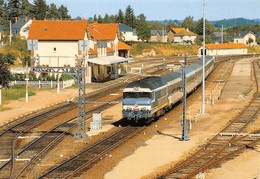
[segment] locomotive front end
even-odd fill
[[[147,119],[152,117],[152,105],[151,107],[152,101],[152,95],[151,90],[146,88],[135,87],[133,88],[128,88],[124,89],[123,94],[123,106],[122,113],[123,117],[129,120],[133,120],[137,121],[141,119]]]

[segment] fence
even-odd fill
[[[38,80],[40,81],[28,81],[28,83],[29,87],[34,88],[57,88],[58,82],[56,81],[42,81]],[[59,88],[63,89],[71,86],[74,84],[75,84],[75,80],[71,79],[73,80],[59,81]],[[26,85],[26,81],[11,81],[11,86],[16,85]]]

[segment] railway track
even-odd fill
[[[254,61],[254,66],[255,78],[257,87],[257,91],[254,96],[250,103],[240,114],[230,121],[228,125],[220,132],[211,139],[196,152],[184,160],[178,163],[172,168],[159,177],[157,178],[190,178],[194,177],[198,174],[202,173],[209,169],[220,166],[224,162],[228,160],[232,159],[237,156],[247,148],[252,148],[260,142],[260,137],[259,130],[254,133],[248,134],[246,129],[249,125],[253,123],[255,119],[259,116],[260,104],[260,93],[259,89],[260,85],[260,70],[259,61]]]
[[[36,115],[31,115],[24,117],[22,121],[15,121],[10,124],[1,127],[2,131],[0,134],[1,144],[0,149],[1,153],[0,156],[2,160],[0,167],[0,173],[3,178],[16,178],[20,176],[24,177],[23,173],[30,165],[32,163],[49,149],[53,147],[57,141],[64,137],[69,131],[73,129],[77,125],[70,122],[76,118],[76,117],[65,122],[53,128],[37,137],[35,140],[30,140],[21,150],[18,146],[19,142],[18,139],[27,132],[48,120],[63,113],[63,112],[76,108],[76,104],[72,103],[66,103],[65,105],[61,104],[50,110],[46,112],[44,111]],[[88,100],[93,101],[97,100],[101,93],[104,95],[108,95],[112,91],[116,89],[124,87],[126,84],[125,80],[119,83],[111,85],[107,88],[103,89],[95,91],[86,97]],[[155,72],[160,73],[165,70],[159,65],[156,67],[151,67],[147,69],[151,71],[146,73],[153,73]],[[87,112],[92,114],[94,112],[103,110],[111,106],[111,105],[104,104],[92,110]],[[135,74],[130,80],[134,80],[140,76]],[[25,161],[21,161],[18,157],[25,159]],[[115,100],[120,100],[121,96],[120,96]],[[90,115],[87,117],[91,117]]]
[[[77,177],[81,175],[81,173],[90,168],[91,168],[92,165],[103,157],[105,157],[107,153],[122,143],[143,130],[145,128],[143,127],[135,127],[127,126],[109,136],[95,144],[89,147],[77,154],[60,164],[48,171],[46,173],[39,177],[40,178],[66,178]]]
[[[32,163],[41,155],[49,149],[55,145],[55,141],[58,141],[74,127],[77,125],[70,123],[70,120],[65,123],[59,125],[48,131],[32,142],[28,143],[22,150],[16,147],[17,140],[19,136],[34,127],[42,123],[46,120],[58,115],[77,106],[73,103],[67,103],[66,105],[62,104],[56,108],[49,112],[45,113],[44,112],[36,116],[32,117],[28,120],[18,124],[14,124],[13,126],[9,127],[5,126],[5,129],[1,133],[0,137],[2,142],[6,142],[7,143],[2,143],[3,149],[0,148],[4,155],[0,155],[2,159],[6,159],[5,163],[0,165],[0,174],[5,174],[4,170],[10,170],[10,176],[2,175],[8,178],[19,177],[20,175],[24,177],[23,173],[29,166]],[[155,67],[150,67],[146,69],[147,73],[154,74],[156,69],[156,73],[160,73],[164,71],[165,64],[160,64]],[[123,81],[121,83],[110,85],[105,91],[105,95],[109,94],[113,90],[111,89],[121,88],[125,86],[127,82]],[[102,90],[98,90],[87,96],[87,100],[94,101],[99,97],[101,92],[104,93]],[[28,158],[30,161],[24,167],[24,162],[20,162],[20,164],[15,164],[15,161],[18,160],[18,155],[22,158]],[[130,80],[134,80],[140,77],[139,75],[134,75]],[[7,138],[2,137],[7,135]],[[39,153],[40,155],[35,155]],[[19,165],[22,163],[23,165]]]

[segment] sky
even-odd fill
[[[86,18],[93,17],[96,13],[97,17],[100,14],[103,18],[106,13],[109,15],[113,15],[117,14],[120,8],[124,13],[127,6],[130,5],[134,11],[135,17],[142,13],[146,16],[147,20],[164,20],[173,19],[182,20],[189,16],[193,16],[195,21],[203,17],[203,0],[46,0],[46,4],[54,3],[59,6],[62,4],[67,6],[70,15],[74,18],[78,16]],[[243,17],[249,19],[260,19],[260,0],[205,0],[205,18],[209,20],[217,20],[233,18],[238,18]]]

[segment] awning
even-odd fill
[[[125,58],[117,56],[107,56],[103,57],[95,58],[87,59],[87,62],[93,63],[101,65],[109,65],[123,62],[127,62],[133,59],[131,58]]]

